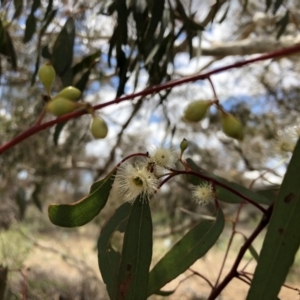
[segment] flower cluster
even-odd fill
[[[158,189],[161,177],[168,175],[171,170],[178,158],[175,151],[159,147],[150,152],[147,158],[134,164],[126,163],[122,164],[119,168],[116,176],[116,180],[119,188],[119,191],[125,201],[133,203],[138,196],[141,196],[140,199],[145,202],[149,201],[154,196]],[[194,187],[192,191],[192,197],[195,202],[203,206],[213,201],[215,197],[212,184],[208,182],[204,182],[199,185]]]
[[[140,194],[143,201],[149,201],[156,192],[159,184],[160,177],[164,176],[166,170],[172,167],[175,163],[177,159],[177,155],[174,151],[159,147],[150,153],[148,158],[141,162],[137,163],[133,165],[128,163],[124,163],[119,169],[116,177],[119,186],[119,190],[125,201],[133,202]]]
[[[298,139],[299,139],[300,135],[300,127],[298,126],[293,126],[295,127],[290,127],[283,130],[277,132],[277,136],[275,144],[275,148],[276,152],[283,153],[293,152]]]
[[[194,187],[192,191],[192,197],[194,201],[200,205],[204,206],[208,204],[213,201],[215,197],[214,196],[213,188],[211,184],[212,183],[204,182]]]

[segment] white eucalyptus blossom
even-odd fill
[[[275,143],[275,150],[280,153],[293,152],[297,141],[296,134],[296,132],[292,129],[294,128],[289,128],[282,131],[280,131],[277,133],[277,137]]]
[[[154,194],[157,190],[158,182],[157,178],[154,175],[149,169],[147,164],[138,164],[134,165],[126,163],[120,167],[116,176],[116,179],[119,187],[119,191],[125,201],[133,203],[137,196],[142,195],[143,201],[149,201]]]
[[[202,206],[204,206],[208,204],[214,200],[214,194],[212,185],[208,182],[204,182],[192,188],[192,199],[197,203]]]
[[[173,150],[172,149],[168,149],[161,147],[156,147],[155,150],[150,152],[150,158],[153,163],[158,166],[162,167],[166,167],[166,168],[170,167],[170,168],[174,166],[176,161],[177,161],[178,157],[177,153]]]

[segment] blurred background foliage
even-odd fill
[[[69,84],[78,87],[83,93],[82,100],[95,104],[111,100],[118,96],[189,75],[198,73],[242,59],[250,55],[264,53],[300,43],[300,3],[296,0],[219,0],[213,1],[191,0],[141,0],[43,1],[1,0],[0,13],[0,144],[8,141],[34,123],[43,107],[42,86],[36,79],[39,66],[46,61],[51,61],[58,75],[52,91],[53,95]],[[127,154],[135,152],[149,150],[148,145],[164,144],[178,149],[182,138],[189,140],[190,144],[187,154],[205,169],[248,186],[255,179],[261,176],[256,182],[256,188],[265,189],[280,183],[286,164],[277,170],[269,171],[267,176],[260,175],[274,166],[282,157],[276,151],[276,131],[299,124],[299,55],[273,60],[268,60],[212,77],[221,104],[239,118],[245,126],[245,140],[239,144],[223,135],[217,113],[213,109],[205,120],[198,124],[186,124],[181,118],[185,105],[191,101],[201,99],[212,99],[213,95],[208,82],[198,82],[107,108],[99,112],[107,120],[110,130],[108,138],[102,141],[93,141],[88,129],[90,119],[87,115],[39,133],[9,150],[0,156],[0,229],[7,229],[17,221],[23,220],[27,225],[40,219],[36,230],[56,230],[46,219],[47,203],[74,202],[85,195],[93,181],[103,176]],[[154,218],[162,230],[158,235],[167,236],[191,226],[200,217],[192,212],[204,211],[190,201],[189,187],[184,179],[176,179],[167,186],[163,188],[157,197],[161,201],[153,201]],[[106,208],[94,222],[101,224],[122,201],[115,190]],[[230,213],[233,209],[229,204],[225,209]]]

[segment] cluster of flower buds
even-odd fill
[[[91,113],[92,117],[90,126],[90,130],[94,138],[98,139],[102,139],[106,137],[108,132],[108,128],[106,122],[101,118],[97,116],[92,108],[86,103],[78,101],[81,96],[81,92],[77,87],[69,86],[63,89],[55,96],[51,98],[51,87],[55,79],[56,73],[53,67],[50,63],[45,63],[40,67],[38,72],[38,76],[46,91],[49,100],[46,105],[46,110],[55,116],[59,117],[80,108],[88,108],[87,110]]]
[[[198,122],[204,119],[210,107],[215,104],[220,113],[222,127],[223,131],[226,135],[230,137],[238,140],[242,140],[244,135],[243,130],[243,126],[238,119],[231,114],[226,112],[220,105],[220,104],[215,101],[207,100],[198,100],[190,103],[186,108],[184,112],[184,119],[189,122]]]
[[[175,164],[177,160],[181,160],[182,155],[188,146],[188,141],[184,138],[180,145],[181,152],[179,156],[174,150],[161,147],[157,147],[148,153],[148,157],[141,161],[135,164],[131,164],[127,162],[121,165],[118,170],[115,181],[121,196],[124,200],[133,203],[138,196],[143,196],[139,199],[143,201],[149,201],[155,194],[158,190],[161,178],[168,175],[173,171],[172,168]],[[215,198],[212,185],[206,182],[194,187],[191,194],[193,200],[200,205],[204,206],[213,201]]]

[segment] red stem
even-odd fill
[[[138,97],[144,96],[159,92],[180,85],[190,82],[207,79],[212,75],[232,69],[237,68],[256,62],[290,55],[300,51],[300,45],[296,45],[291,47],[272,52],[253,58],[246,60],[241,61],[222,67],[217,68],[202,74],[195,75],[186,77],[181,79],[170,81],[163,84],[144,89],[143,91],[120,97],[102,104],[95,105],[93,110],[97,110],[110,105],[115,104]],[[86,110],[78,110],[60,117],[46,123],[34,126],[28,129],[10,141],[4,144],[0,148],[0,154],[4,153],[7,150],[36,133],[54,125],[71,119],[76,118],[86,113]]]
[[[269,222],[271,215],[272,215],[273,205],[271,205],[268,209],[266,214],[264,215],[263,216],[260,222],[249,238],[245,242],[242,247],[241,247],[236,259],[230,271],[224,279],[211,293],[207,300],[213,300],[217,298],[218,296],[234,277],[238,277],[238,273],[237,269],[245,253],[250,246],[254,240],[265,227]]]

